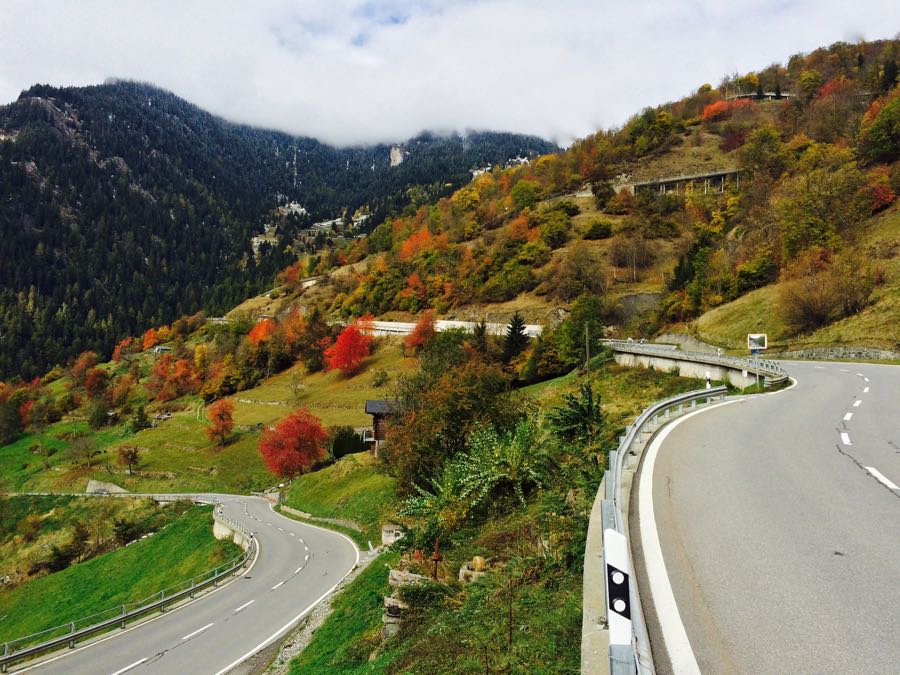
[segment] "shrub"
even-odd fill
[[[594,219],[586,226],[583,232],[583,238],[589,240],[605,239],[612,236],[612,225],[610,222],[599,219]]]
[[[338,426],[329,428],[329,437],[328,442],[332,457],[336,460],[341,458],[347,455],[365,451],[366,446],[359,434],[351,426]]]

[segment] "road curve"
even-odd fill
[[[123,631],[111,633],[93,642],[79,645],[74,649],[50,655],[39,662],[20,664],[9,671],[17,673],[122,674],[225,673],[285,633],[323,598],[352,570],[359,560],[359,551],[350,539],[338,533],[288,519],[273,510],[270,502],[262,498],[214,494],[221,501],[224,516],[253,532],[259,544],[259,555],[252,567],[240,577],[223,587]]]
[[[789,390],[733,401],[680,420],[647,449],[631,516],[633,546],[657,672],[748,673],[897,673],[900,668],[900,413],[900,368],[894,366],[803,362],[786,366],[798,382]],[[697,666],[684,659],[674,622],[680,622]],[[664,577],[670,584],[676,610],[666,609],[664,586]],[[663,564],[653,563],[654,529]]]

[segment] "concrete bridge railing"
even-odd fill
[[[659,370],[670,371],[677,369],[682,376],[729,382],[733,387],[744,388],[760,382],[770,386],[788,380],[788,374],[778,362],[760,358],[743,358],[699,352],[681,351],[674,346],[615,340],[608,340],[603,343],[613,350],[616,363],[628,366],[652,367]]]

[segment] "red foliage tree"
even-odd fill
[[[34,400],[25,400],[19,407],[18,411],[21,421],[21,425],[23,429],[28,428],[31,422],[30,415],[31,410],[34,404]]]
[[[345,376],[351,375],[357,372],[363,359],[370,355],[371,336],[364,334],[354,323],[344,329],[334,344],[327,348],[324,352],[326,364],[326,370],[340,369]]]
[[[98,399],[103,397],[107,390],[109,380],[109,376],[107,372],[99,368],[91,368],[86,374],[84,384],[86,392],[91,399]]]
[[[216,442],[220,445],[224,445],[225,441],[233,428],[233,417],[234,405],[232,401],[228,399],[220,399],[208,407],[207,414],[210,424],[206,430],[206,434],[211,441]]]
[[[318,418],[305,409],[299,409],[293,413],[273,430],[266,430],[259,441],[259,451],[270,471],[280,476],[294,476],[302,473],[324,457],[327,434]]]
[[[267,318],[255,324],[248,334],[248,339],[253,345],[257,345],[273,336],[276,332],[278,327],[276,322],[272,319]]]
[[[430,309],[424,312],[411,333],[404,339],[404,346],[409,352],[418,353],[436,334],[434,318],[434,311]]]

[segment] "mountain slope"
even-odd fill
[[[506,134],[481,133],[445,138],[423,135],[406,143],[398,152],[405,160],[391,167],[391,147],[335,149],[318,141],[227,123],[164,91],[134,82],[80,88],[33,87],[0,111],[0,299],[0,375],[33,376],[87,348],[106,353],[116,339],[202,308],[217,313],[271,283],[273,274],[294,258],[284,251],[298,231],[316,220],[367,207],[372,225],[407,202],[409,187],[424,186],[425,193],[468,180],[470,168],[552,150],[552,145],[539,139]],[[249,239],[262,230],[273,207],[289,201],[298,202],[308,211],[254,258]]]

